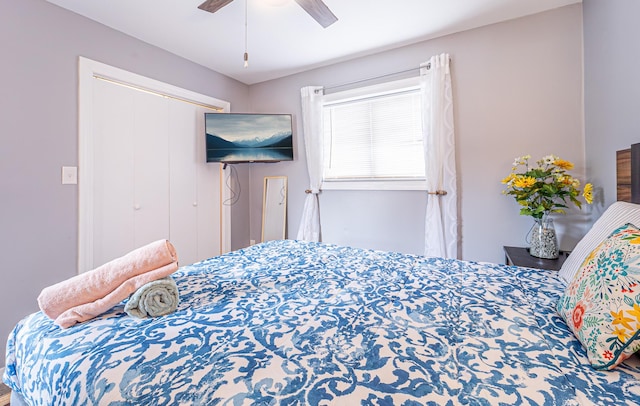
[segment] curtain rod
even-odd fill
[[[324,87],[320,90],[314,91],[317,93],[328,90],[347,86],[357,84],[374,80],[411,72],[419,69],[422,67],[414,67],[414,68],[398,71],[376,76],[344,83]],[[430,62],[425,66],[428,70],[430,67]]]
[[[397,75],[410,72],[421,69],[423,67],[425,67],[427,70],[431,68],[431,62],[427,62],[424,66],[420,66],[414,68],[393,72],[381,75],[349,82],[333,85],[326,87],[320,90],[316,90],[315,93],[319,93],[320,91],[324,91],[328,90],[347,86],[360,83]],[[449,56],[449,62],[451,59]]]

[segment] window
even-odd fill
[[[324,147],[323,189],[425,189],[425,177],[424,150],[422,140],[422,99],[417,77],[328,95],[324,97],[323,107]]]

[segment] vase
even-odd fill
[[[531,256],[547,259],[555,259],[559,257],[559,253],[558,242],[553,220],[546,215],[540,219],[536,219],[531,234],[530,250],[529,251]]]

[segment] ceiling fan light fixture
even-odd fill
[[[266,5],[273,7],[280,7],[286,5],[288,2],[289,4],[291,0],[263,0]]]

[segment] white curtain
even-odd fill
[[[310,183],[303,209],[302,217],[297,236],[297,240],[312,241],[316,242],[320,241],[320,232],[319,195],[322,179],[323,152],[322,137],[322,108],[321,104],[323,95],[323,87],[318,87],[309,86],[301,89],[301,94],[303,129],[303,135],[305,147],[305,152]]]
[[[433,56],[428,62],[421,64],[420,79],[425,111],[423,122],[426,174],[428,193],[425,226],[425,255],[449,258],[458,258],[458,233],[455,147],[451,79],[448,54]],[[446,194],[435,194],[445,192]]]

